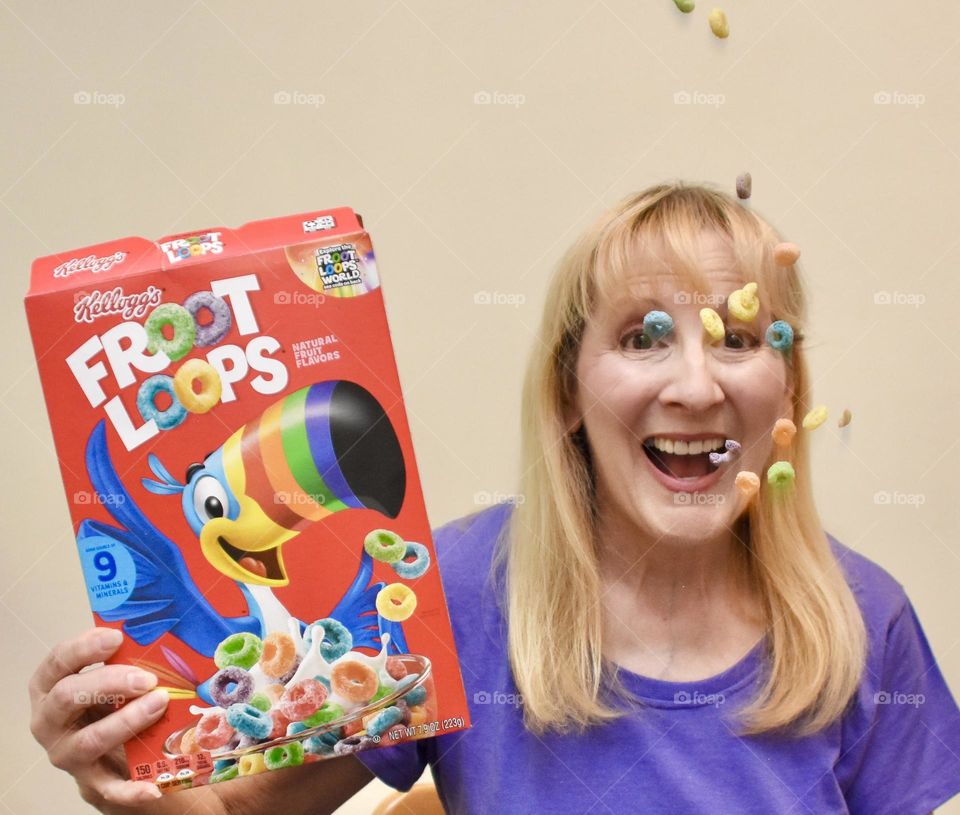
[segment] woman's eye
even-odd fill
[[[758,343],[757,337],[745,331],[737,331],[728,329],[725,334],[724,344],[726,348],[737,350],[755,348]]]
[[[652,346],[650,336],[641,331],[633,331],[624,336],[621,342],[622,346],[630,350],[649,350]]]

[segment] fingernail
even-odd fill
[[[144,691],[155,686],[158,680],[155,675],[142,671],[132,672],[128,674],[128,681],[132,689],[136,691]]]
[[[116,629],[112,629],[101,633],[98,637],[98,643],[101,650],[115,649],[122,642],[123,636],[122,632]]]
[[[144,697],[144,708],[149,715],[162,709],[167,703],[169,697],[165,690],[155,690]]]

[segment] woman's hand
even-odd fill
[[[93,628],[76,637],[57,644],[37,668],[29,683],[31,707],[31,734],[46,750],[52,764],[74,776],[84,800],[99,808],[108,805],[138,807],[163,796],[154,783],[129,781],[127,767],[122,744],[156,721],[166,708],[168,697],[164,690],[150,691],[158,683],[155,675],[128,665],[106,665],[80,673],[83,668],[102,661],[114,653],[123,639],[121,632],[107,628]],[[111,704],[132,700],[118,711]]]

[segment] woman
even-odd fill
[[[434,536],[473,720],[473,729],[311,765],[301,771],[242,779],[189,793],[200,811],[243,813],[278,804],[288,812],[328,812],[375,775],[399,789],[408,788],[430,762],[444,804],[450,812],[926,813],[960,791],[960,716],[904,589],[880,567],[823,533],[812,499],[807,430],[777,445],[770,433],[780,419],[799,425],[809,408],[810,386],[803,349],[804,295],[795,268],[775,264],[775,230],[734,199],[705,187],[675,184],[649,188],[605,214],[568,252],[553,280],[525,382],[520,497],[440,528]],[[41,665],[31,685],[35,733],[55,763],[75,775],[85,798],[109,813],[152,796],[151,786],[124,781],[114,748],[161,715],[140,701],[107,716],[70,702],[77,691],[130,693],[125,669],[115,665],[77,675],[75,671],[115,650],[91,632],[67,644]],[[727,306],[750,281],[758,284],[759,311],[752,317]],[[793,347],[774,349],[765,338],[774,320],[790,323]],[[773,487],[766,473],[777,460],[788,461],[796,475]],[[712,307],[724,321],[714,339],[700,315]],[[759,475],[759,492],[740,490],[740,471]],[[167,799],[149,811],[175,811]]]

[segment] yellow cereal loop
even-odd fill
[[[719,38],[727,38],[729,35],[729,26],[727,18],[724,11],[719,8],[714,8],[708,16],[708,21],[711,30],[714,35]]]
[[[238,763],[239,767],[238,775],[242,776],[254,775],[267,771],[264,758],[263,753],[252,753],[241,756]]]
[[[417,598],[412,589],[401,583],[394,583],[386,586],[376,595],[376,606],[379,613],[385,619],[396,622],[401,622],[409,618],[413,613],[417,604]]]
[[[760,303],[757,294],[758,285],[754,282],[749,282],[742,288],[731,293],[727,299],[728,311],[731,316],[741,322],[750,322],[755,318],[758,312]]]
[[[805,430],[813,430],[819,427],[826,421],[828,414],[826,406],[820,405],[809,412],[805,415],[802,421],[802,425]]]
[[[722,320],[717,312],[711,308],[702,308],[699,313],[701,321],[706,331],[713,341],[720,341],[724,336],[725,332]]]

